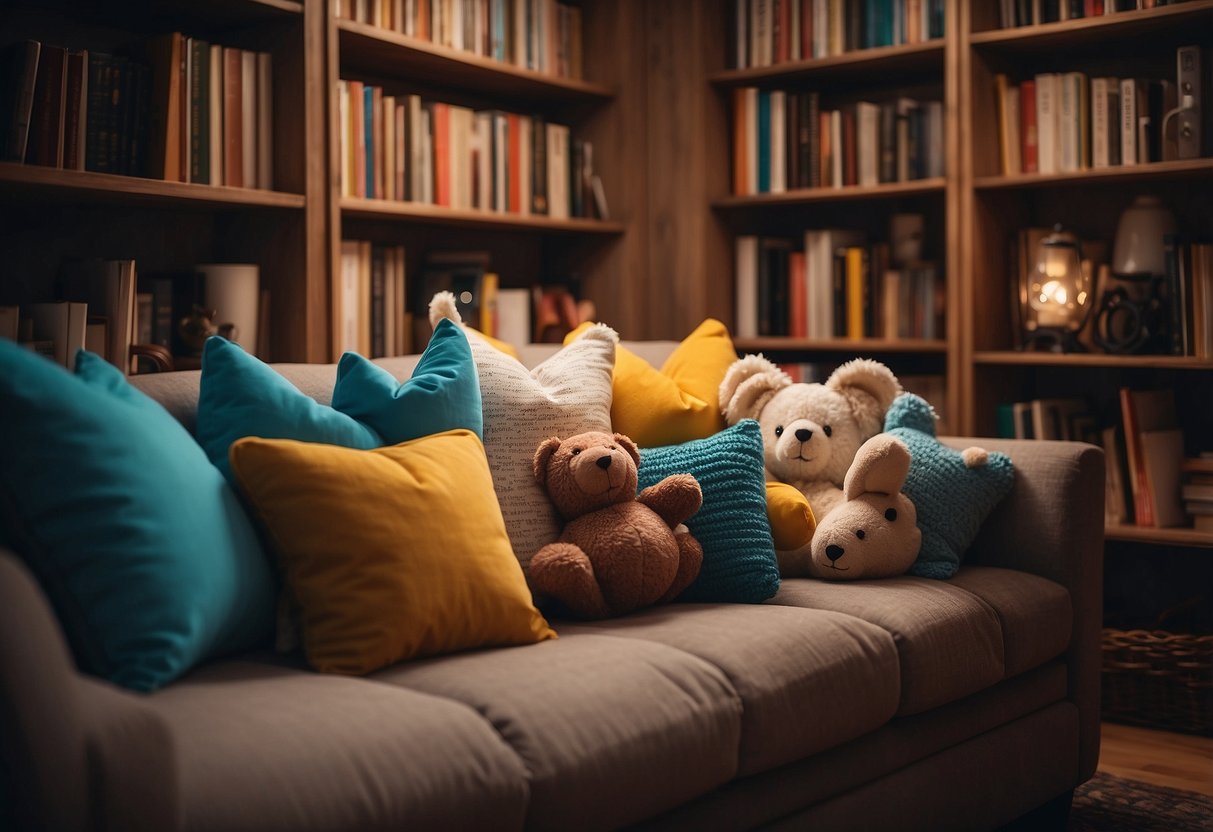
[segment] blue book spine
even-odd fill
[[[757,133],[757,151],[758,183],[757,192],[766,193],[770,191],[771,145],[771,133],[770,122],[771,118],[770,93],[766,90],[759,90],[758,94]]]
[[[364,88],[364,111],[365,163],[366,180],[365,185],[367,198],[373,198],[375,194],[374,142],[375,140],[373,128],[373,87],[367,84]]]

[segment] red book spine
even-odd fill
[[[366,192],[366,146],[364,100],[365,96],[363,82],[357,81],[348,81],[349,90],[350,112],[352,123],[354,158],[354,192],[356,197],[365,197],[369,196]]]
[[[521,184],[520,180],[521,162],[521,149],[519,117],[516,113],[509,113],[508,117],[509,151],[508,170],[509,192],[508,211],[512,213],[521,213]]]
[[[1022,144],[1021,149],[1022,171],[1026,173],[1034,173],[1039,170],[1038,161],[1038,148],[1036,94],[1036,85],[1034,80],[1025,80],[1020,86],[1020,113]]]

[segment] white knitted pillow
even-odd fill
[[[515,554],[525,571],[531,558],[541,547],[558,539],[564,525],[542,487],[534,480],[532,460],[539,444],[551,436],[567,437],[586,431],[611,432],[612,383],[617,335],[609,326],[599,324],[532,370],[490,345],[475,330],[465,329],[479,376],[483,405],[483,441],[497,496]],[[451,292],[438,292],[431,301],[429,313],[433,326],[443,317],[462,322]]]

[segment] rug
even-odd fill
[[[1164,787],[1119,777],[1098,771],[1093,778],[1075,790],[1067,832],[1213,832],[1213,798],[1195,792]]]

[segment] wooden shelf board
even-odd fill
[[[485,212],[477,210],[459,210],[422,203],[344,197],[339,201],[343,217],[361,219],[398,219],[457,227],[489,228],[507,230],[529,230],[546,232],[615,235],[622,234],[626,228],[621,222],[586,219],[555,219],[539,215],[523,215]]]
[[[944,64],[944,43],[941,38],[926,42],[848,51],[839,55],[777,64],[770,66],[725,70],[709,75],[709,81],[715,86],[725,88],[744,86],[774,86],[786,81],[812,78],[852,76],[856,79],[892,75],[903,76],[907,73],[925,74],[938,71],[941,75]]]
[[[937,177],[906,182],[889,183],[872,186],[848,186],[837,188],[794,189],[780,193],[728,197],[715,200],[711,203],[713,208],[730,209],[834,202],[910,196],[943,193],[946,186],[945,178]]]
[[[1213,0],[1196,1],[1142,10],[1118,12],[1113,14],[1051,23],[985,31],[972,33],[968,39],[973,47],[989,46],[1030,49],[1049,48],[1106,38],[1110,36],[1125,37],[1140,35],[1163,29],[1183,26],[1187,22],[1197,23],[1203,18],[1206,25],[1210,25],[1209,14],[1213,9]]]
[[[1113,355],[1097,353],[1058,353],[1001,351],[976,351],[973,356],[974,364],[981,365],[1059,367],[1100,367],[1149,369],[1213,370],[1213,359],[1206,359],[1189,356],[1161,355]]]
[[[11,163],[0,163],[0,189],[42,194],[68,199],[101,199],[110,204],[126,205],[156,203],[187,207],[303,209],[306,200],[302,194],[165,181],[148,178],[69,170]]]
[[[845,353],[864,352],[886,353],[945,354],[947,347],[946,341],[922,339],[809,339],[777,336],[778,337],[734,338],[734,345],[739,351],[746,352],[766,351],[775,352],[812,352]]]
[[[427,83],[504,97],[513,100],[566,102],[571,101],[605,102],[615,95],[608,87],[582,80],[546,74],[373,26],[346,20],[337,20],[342,64],[391,76],[423,78]]]
[[[1213,158],[1194,159],[1112,167],[1055,174],[1024,174],[975,177],[973,181],[975,190],[1050,188],[1073,185],[1121,184],[1135,180],[1147,181],[1195,176],[1213,177]]]
[[[1129,525],[1106,525],[1105,530],[1105,539],[1111,540],[1170,545],[1213,548],[1213,534],[1186,527],[1164,528]]]

